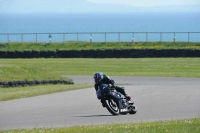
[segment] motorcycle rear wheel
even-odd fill
[[[111,99],[106,99],[104,102],[104,104],[109,112],[113,115],[119,115],[120,111],[119,112],[119,108],[116,101],[110,98]]]

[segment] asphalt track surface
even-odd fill
[[[49,128],[60,127],[67,127],[81,125],[97,125],[119,123],[127,123],[151,121],[183,119],[200,117],[200,78],[171,78],[137,77],[122,77],[111,77],[119,84],[124,84],[126,88],[126,92],[131,95],[138,109],[137,113],[133,115],[125,115],[113,116],[104,108],[101,105],[95,94],[94,88],[90,88],[53,94],[15,100],[0,102],[0,130],[32,128],[51,127]],[[93,80],[91,76],[69,76],[68,77],[73,79],[75,83],[93,83]]]

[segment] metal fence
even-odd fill
[[[200,32],[67,32],[65,33],[0,33],[0,42],[5,42],[9,43],[14,42],[22,42],[20,43],[27,42],[37,42],[35,43],[44,42],[50,42],[48,43],[55,42],[70,42],[70,41],[79,43],[80,42],[91,42],[89,43],[96,42],[133,42],[131,43],[138,42],[200,42]]]

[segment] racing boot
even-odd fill
[[[116,90],[124,95],[128,101],[132,99],[131,98],[127,93],[126,95],[125,88],[124,87],[120,87],[116,86],[115,88]]]
[[[125,96],[128,101],[131,100],[131,96],[130,96],[126,94]]]

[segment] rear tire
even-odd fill
[[[119,115],[120,112],[119,109],[117,102],[115,100],[108,98],[110,99],[106,99],[104,102],[104,104],[109,112],[113,115]]]

